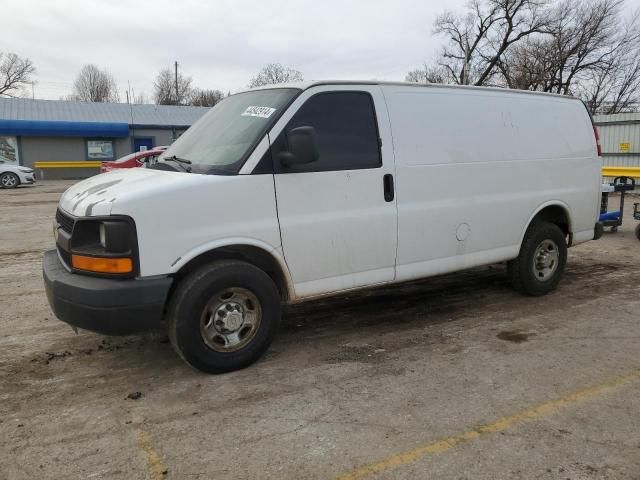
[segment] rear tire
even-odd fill
[[[553,291],[557,286],[563,274],[567,257],[567,248],[565,236],[561,229],[556,225],[548,222],[540,221],[534,221],[528,228],[522,243],[519,256],[507,264],[509,279],[514,289],[524,294],[532,296],[541,296]]]
[[[0,175],[0,188],[7,189],[16,188],[20,183],[19,177],[13,173],[9,172],[6,172]]]
[[[635,229],[634,231],[636,236],[639,241],[640,239],[640,224],[638,224]]]
[[[172,296],[167,312],[170,340],[175,350],[182,359],[195,369],[208,373],[223,373],[243,368],[253,363],[267,350],[277,331],[281,315],[280,295],[272,279],[262,270],[246,262],[231,260],[225,260],[206,265],[192,272],[181,281]]]

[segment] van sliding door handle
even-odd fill
[[[385,201],[390,202],[394,200],[394,183],[392,174],[385,174],[383,178],[384,196]]]

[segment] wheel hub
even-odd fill
[[[545,281],[552,277],[558,267],[559,259],[559,250],[555,242],[549,239],[547,239],[540,243],[536,250],[533,261],[533,268],[535,277],[541,281]]]
[[[550,255],[546,252],[543,252],[538,256],[537,261],[538,268],[542,269],[543,268],[547,268],[549,267],[551,263],[551,259]]]
[[[16,182],[14,177],[10,175],[4,175],[2,178],[2,185],[6,187],[10,187],[14,186]]]
[[[222,305],[216,312],[216,318],[215,325],[219,332],[232,332],[238,330],[244,322],[244,312],[241,306],[234,302],[229,302]]]
[[[200,332],[205,343],[212,349],[219,352],[229,352],[239,350],[248,344],[252,340],[259,328],[262,318],[262,309],[259,301],[255,294],[247,289],[234,287],[216,293],[206,305],[200,321]]]

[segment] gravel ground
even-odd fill
[[[620,231],[571,250],[566,275],[557,292],[542,298],[525,298],[509,289],[502,266],[494,266],[428,280],[299,305],[286,310],[279,336],[264,359],[246,370],[212,377],[191,370],[180,361],[162,335],[108,338],[88,332],[77,334],[53,317],[45,297],[40,271],[43,251],[53,246],[51,224],[57,200],[69,182],[53,181],[0,193],[0,326],[0,479],[91,478],[285,479],[366,478],[413,479],[640,479],[640,243],[633,234],[636,223],[629,215]]]

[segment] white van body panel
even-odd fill
[[[177,182],[170,189],[155,196],[143,195],[139,198],[131,198],[124,204],[115,203],[111,214],[127,214],[135,219],[139,235],[140,267],[142,276],[171,273],[187,261],[204,252],[208,246],[228,244],[239,238],[253,239],[253,245],[264,245],[271,252],[280,250],[280,238],[272,179],[269,175],[239,176],[192,175],[186,173],[177,175],[198,180]],[[163,175],[176,176],[171,171]],[[148,214],[157,211],[157,216]]]
[[[226,245],[250,245],[262,248],[276,258],[283,265],[272,175],[233,176],[197,175],[138,168],[101,174],[71,187],[61,198],[60,208],[76,216],[93,216],[106,214],[131,216],[136,222],[141,276],[167,275],[174,272],[201,253]],[[109,206],[108,210],[97,211],[97,205]]]
[[[576,99],[495,89],[389,84],[324,83],[307,86],[261,140],[236,176],[202,175],[146,169],[128,169],[99,175],[72,186],[61,198],[59,207],[75,217],[125,215],[134,218],[137,231],[141,278],[175,273],[197,256],[223,246],[248,245],[263,249],[278,262],[287,281],[290,302],[373,285],[404,281],[516,258],[528,224],[544,207],[559,206],[567,212],[572,245],[592,239],[600,202],[600,165],[590,120],[584,106]],[[314,94],[327,91],[365,91],[373,98],[381,143],[382,167],[369,169],[279,174],[252,174],[254,168],[301,105]],[[384,200],[383,175],[393,174],[396,198],[388,202]]]
[[[561,205],[569,215],[574,244],[592,238],[598,210],[600,169],[590,119],[584,106],[575,99],[488,89],[424,88],[396,85],[382,85],[388,107],[394,143],[398,216],[398,251],[396,281],[407,280],[515,258],[530,220],[543,206]]]

